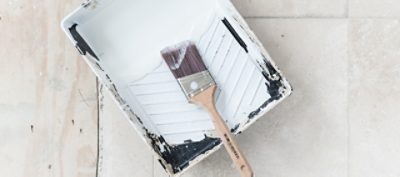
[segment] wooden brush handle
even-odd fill
[[[202,106],[207,109],[213,119],[213,121],[215,128],[219,134],[228,153],[233,161],[240,172],[242,177],[253,177],[253,172],[248,162],[244,156],[232,135],[230,130],[225,123],[224,119],[220,115],[217,110],[215,105],[214,94],[217,86],[212,86],[195,96],[191,98],[191,102],[195,103]]]

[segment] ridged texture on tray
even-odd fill
[[[225,119],[227,119],[228,126],[232,128],[236,126],[233,122],[242,122],[246,120],[249,114],[260,106],[264,101],[270,97],[267,92],[263,76],[256,66],[245,51],[238,43],[234,37],[224,25],[219,18],[215,17],[214,21],[211,25],[209,29],[197,43],[198,48],[208,69],[212,75],[219,87],[220,91],[217,96],[217,108]],[[179,144],[189,139],[193,141],[202,140],[206,134],[214,129],[212,122],[207,113],[201,108],[195,105],[189,104],[177,82],[165,63],[161,67],[141,80],[130,84],[130,89],[135,95],[158,130],[169,143],[174,144]]]

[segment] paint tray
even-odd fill
[[[219,88],[216,97],[217,107],[234,134],[240,134],[268,111],[288,96],[292,91],[291,87],[271,59],[261,44],[229,0],[92,0],[84,3],[75,11],[64,19],[62,27],[77,49],[102,83],[109,91],[134,128],[157,156],[161,164],[172,177],[180,174],[218,149],[222,143],[215,132],[209,115],[202,109],[195,105],[189,104],[175,79],[160,56],[160,50],[167,46],[186,40],[191,40],[196,44],[207,66],[217,83]]]

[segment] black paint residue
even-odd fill
[[[201,155],[213,149],[222,143],[219,138],[212,138],[205,135],[204,139],[200,141],[196,142],[190,140],[186,140],[183,144],[177,145],[171,145],[167,143],[165,139],[161,136],[155,135],[145,128],[143,123],[140,117],[134,113],[130,108],[123,110],[128,112],[129,116],[131,119],[134,115],[140,124],[141,124],[147,140],[149,141],[154,151],[161,157],[159,161],[163,168],[167,170],[171,169],[174,174],[175,174],[181,171],[185,168],[189,166],[190,162],[194,160]],[[117,100],[122,106],[126,102],[121,98],[115,85],[113,83],[109,88],[114,95]]]
[[[247,46],[246,44],[240,36],[233,27],[230,23],[225,17],[222,21],[226,27],[230,32],[236,40],[240,45],[246,52],[247,54],[248,52]]]
[[[250,118],[248,119],[252,119],[259,114],[262,110],[263,109],[266,107],[272,102],[278,99],[269,98],[271,99],[269,99],[265,102],[256,110],[250,113],[248,117]]]
[[[162,136],[157,136],[148,132],[148,137],[150,138],[153,149],[161,156],[164,161],[170,165],[174,173],[177,173],[181,171],[185,168],[188,167],[190,162],[200,155],[204,154],[208,151],[219,145],[221,142],[221,140],[217,138],[211,138],[205,135],[205,138],[201,141],[196,142],[186,141],[186,143],[174,146],[169,145]],[[165,163],[164,165],[160,159],[160,162],[165,169]]]
[[[106,71],[101,67],[99,63],[96,63],[97,68],[101,71],[104,72]]]
[[[268,92],[271,97],[266,101],[256,110],[252,112],[248,115],[249,119],[253,119],[256,116],[265,108],[271,103],[283,97],[283,93],[281,93],[281,90],[286,90],[286,87],[283,82],[284,82],[280,74],[270,62],[265,59],[264,60],[264,67],[267,68],[267,71],[263,71],[262,73],[264,77],[267,81],[265,84]]]
[[[158,161],[161,165],[163,168],[164,169],[166,170],[166,168],[164,164],[161,159],[158,159]]]
[[[236,124],[235,127],[230,130],[233,134],[234,133],[239,129],[240,125],[241,124]]]
[[[281,93],[280,92],[281,87],[285,87],[284,86],[281,79],[280,78],[277,80],[268,79],[268,82],[265,83],[269,94],[271,95],[271,98],[276,100],[280,98],[281,97]],[[266,72],[263,72],[264,77],[267,78]]]
[[[97,56],[94,52],[86,42],[83,38],[78,32],[76,28],[77,28],[78,24],[73,24],[69,29],[70,32],[72,36],[76,42],[76,46],[75,46],[80,53],[80,54],[85,55],[88,53],[92,56],[98,60],[99,60]]]

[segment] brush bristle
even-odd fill
[[[194,74],[207,70],[207,69],[203,61],[197,48],[193,43],[189,41],[186,41],[171,47],[168,47],[161,51],[161,54],[164,59],[169,67],[173,74],[177,79]]]

